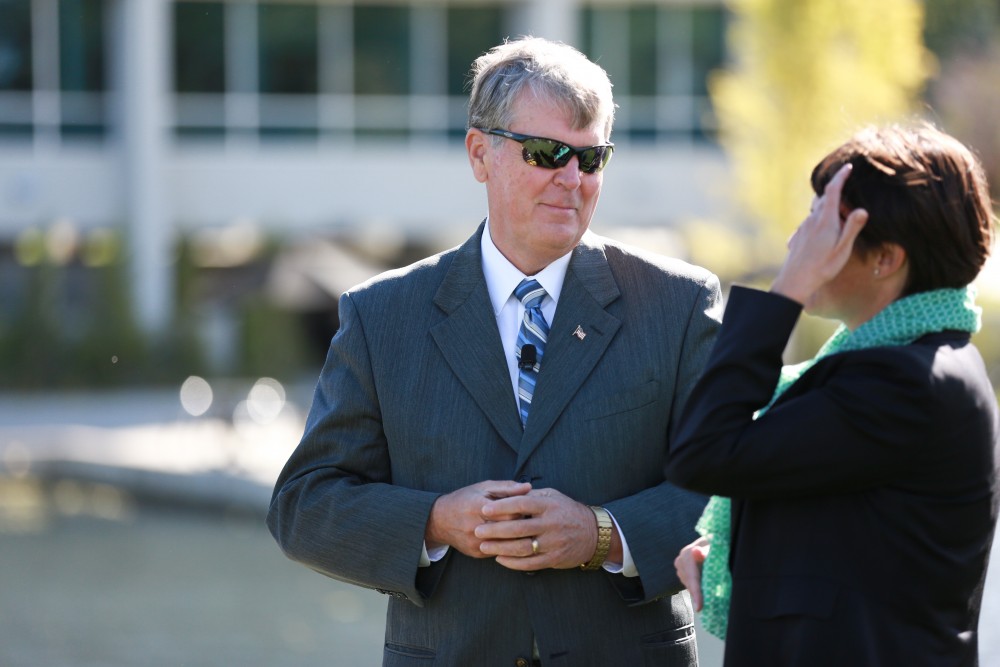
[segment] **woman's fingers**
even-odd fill
[[[674,562],[677,573],[679,578],[689,592],[693,609],[700,612],[704,604],[701,586],[701,578],[702,566],[711,546],[708,539],[704,538],[699,539],[683,548]]]
[[[807,304],[816,292],[837,276],[850,259],[855,240],[867,221],[867,212],[861,209],[852,210],[845,220],[841,218],[841,196],[844,185],[852,170],[849,163],[837,171],[825,188],[822,196],[815,200],[811,211],[789,241],[789,253],[771,289],[802,304]]]

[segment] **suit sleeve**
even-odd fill
[[[362,321],[349,293],[342,296],[339,307],[340,327],[333,339],[315,393],[302,440],[278,477],[266,522],[285,555],[328,576],[399,597],[406,597],[420,606],[427,592],[418,590],[418,568],[429,511],[438,494],[393,485],[390,463]]]
[[[946,372],[934,379],[935,370],[910,346],[853,352],[828,358],[784,393],[780,401],[754,421],[754,413],[769,402],[780,375],[782,352],[801,310],[799,305],[780,296],[734,287],[718,344],[704,376],[692,396],[679,434],[671,451],[668,478],[690,489],[739,498],[799,497],[858,491],[898,479],[907,469],[933,454],[939,428],[954,428],[958,438],[964,425],[976,417],[954,419],[968,393],[956,376]],[[932,391],[932,381],[942,385]]]
[[[632,556],[639,573],[638,581],[618,576],[613,579],[624,599],[632,603],[646,602],[679,592],[683,587],[676,575],[672,561],[682,548],[698,537],[694,527],[706,504],[707,497],[678,487],[671,483],[665,482],[632,496],[607,503],[607,508],[614,515],[627,539]],[[668,440],[673,437],[682,410],[706,363],[719,328],[722,310],[721,292],[718,280],[713,274],[705,281],[684,318],[682,342],[678,355]],[[667,449],[668,442],[659,444]]]

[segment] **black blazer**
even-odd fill
[[[691,490],[733,497],[732,597],[725,660],[726,666],[976,665],[979,604],[995,519],[995,449],[998,438],[997,400],[980,356],[966,333],[948,332],[926,336],[907,346],[874,348],[831,355],[817,362],[756,422],[752,415],[769,401],[779,376],[782,353],[802,307],[778,295],[733,287],[722,328],[705,373],[689,400],[667,469],[667,478]]]

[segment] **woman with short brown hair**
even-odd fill
[[[725,667],[766,666],[976,665],[979,601],[996,517],[997,400],[983,362],[969,336],[981,326],[971,283],[987,260],[994,224],[984,174],[973,154],[955,139],[925,125],[864,130],[822,160],[813,172],[814,206],[789,243],[789,253],[770,292],[733,287],[719,337],[704,375],[689,399],[667,470],[667,478],[681,486],[714,496],[698,527],[706,538],[685,548],[674,562],[698,609],[704,591],[703,625],[726,637]],[[782,369],[781,354],[802,309],[844,323],[813,360]]]

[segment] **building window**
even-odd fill
[[[175,111],[178,135],[186,137],[222,138],[226,131],[225,99],[227,63],[225,21],[226,5],[222,2],[178,2],[173,5],[173,73],[175,90],[180,94],[176,100]]]
[[[258,90],[260,94],[260,137],[267,139],[314,139],[318,134],[318,118],[317,95],[319,91],[318,9],[316,5],[275,3],[258,5]]]
[[[627,80],[631,97],[655,97],[658,92],[657,87],[658,75],[661,68],[658,55],[657,14],[659,10],[655,7],[637,7],[626,11],[627,30],[628,76]]]
[[[174,81],[175,89],[181,93],[222,93],[225,89],[225,52],[224,5],[220,2],[176,2],[173,7],[174,28],[173,33]]]
[[[694,88],[694,92],[699,95],[707,96],[708,92],[707,86],[709,77],[712,71],[719,69],[725,64],[725,48],[726,16],[722,7],[715,8],[705,8],[692,13],[692,60]]]
[[[318,52],[317,7],[313,5],[287,4],[261,4],[258,8],[259,74],[259,91],[263,94],[307,94],[314,95],[318,93]]]
[[[32,86],[31,4],[22,0],[0,0],[0,91],[30,91]]]
[[[377,6],[359,5],[354,8],[353,40],[354,44],[354,91],[356,95],[407,95],[410,91],[410,8],[403,6]]]
[[[506,37],[504,8],[498,4],[472,7],[450,7],[447,12],[447,38],[448,42],[447,81],[447,93],[453,96],[468,96],[468,75],[472,62],[483,53],[499,43]]]
[[[707,92],[707,79],[711,71],[722,66],[724,59],[725,10],[722,6],[649,4],[625,6],[595,5],[584,8],[582,14],[583,50],[608,71],[615,85],[615,95],[619,108],[616,123],[616,137],[647,141],[713,138],[716,124]]]
[[[475,0],[401,1],[393,0],[173,0],[172,52],[175,132],[181,137],[256,143],[261,140],[341,141],[351,138],[461,139],[465,130],[469,65],[476,57],[505,38],[531,30],[523,23],[532,3]],[[631,4],[601,0],[578,0],[579,23],[581,48],[611,73],[620,109],[615,133],[621,140],[712,137],[715,124],[706,84],[709,73],[723,63],[725,11],[720,3],[647,2]],[[0,137],[41,140],[49,146],[74,137],[103,137],[107,132],[106,92],[108,85],[108,10],[114,0],[0,0]]]
[[[105,89],[105,53],[104,8],[102,0],[59,0],[59,73],[61,96],[61,131],[63,137],[100,137],[106,132],[102,93]]]
[[[0,0],[0,138],[30,137],[32,130],[32,102],[30,94],[33,85],[32,66],[30,3],[16,0]]]
[[[105,62],[103,45],[105,41],[103,7],[102,0],[60,0],[59,32],[60,88],[64,91],[87,92],[99,92],[105,90]]]
[[[466,133],[468,88],[470,83],[469,74],[472,62],[483,53],[499,43],[508,36],[508,20],[505,9],[501,4],[453,7],[447,11],[447,92],[449,96],[448,135],[455,140],[463,139]]]
[[[347,138],[461,139],[465,132],[468,72],[473,59],[509,36],[527,32],[525,3],[473,0],[426,2],[279,0],[180,0],[175,3],[176,129],[180,136],[217,136],[236,141],[282,140],[341,141]],[[620,108],[615,135],[625,140],[690,140],[713,136],[715,123],[706,89],[707,73],[723,64],[724,10],[720,4],[666,2],[631,4],[583,0],[568,12],[579,12],[582,49],[610,72]]]
[[[174,3],[174,70],[176,134],[183,138],[215,138],[240,142],[266,140],[339,141],[346,136],[361,138],[426,138],[464,137],[466,117],[466,76],[472,59],[505,38],[510,4],[477,2],[448,4],[343,2],[255,2],[251,0],[181,0]]]
[[[106,0],[0,0],[0,137],[35,140],[51,146],[76,138],[102,138],[106,132],[104,93],[106,89]]]
[[[353,80],[355,135],[359,137],[393,139],[410,134],[411,113],[409,98],[413,88],[411,78],[413,56],[434,48],[430,40],[415,53],[411,48],[412,19],[419,11],[406,6],[356,5],[353,10]]]

